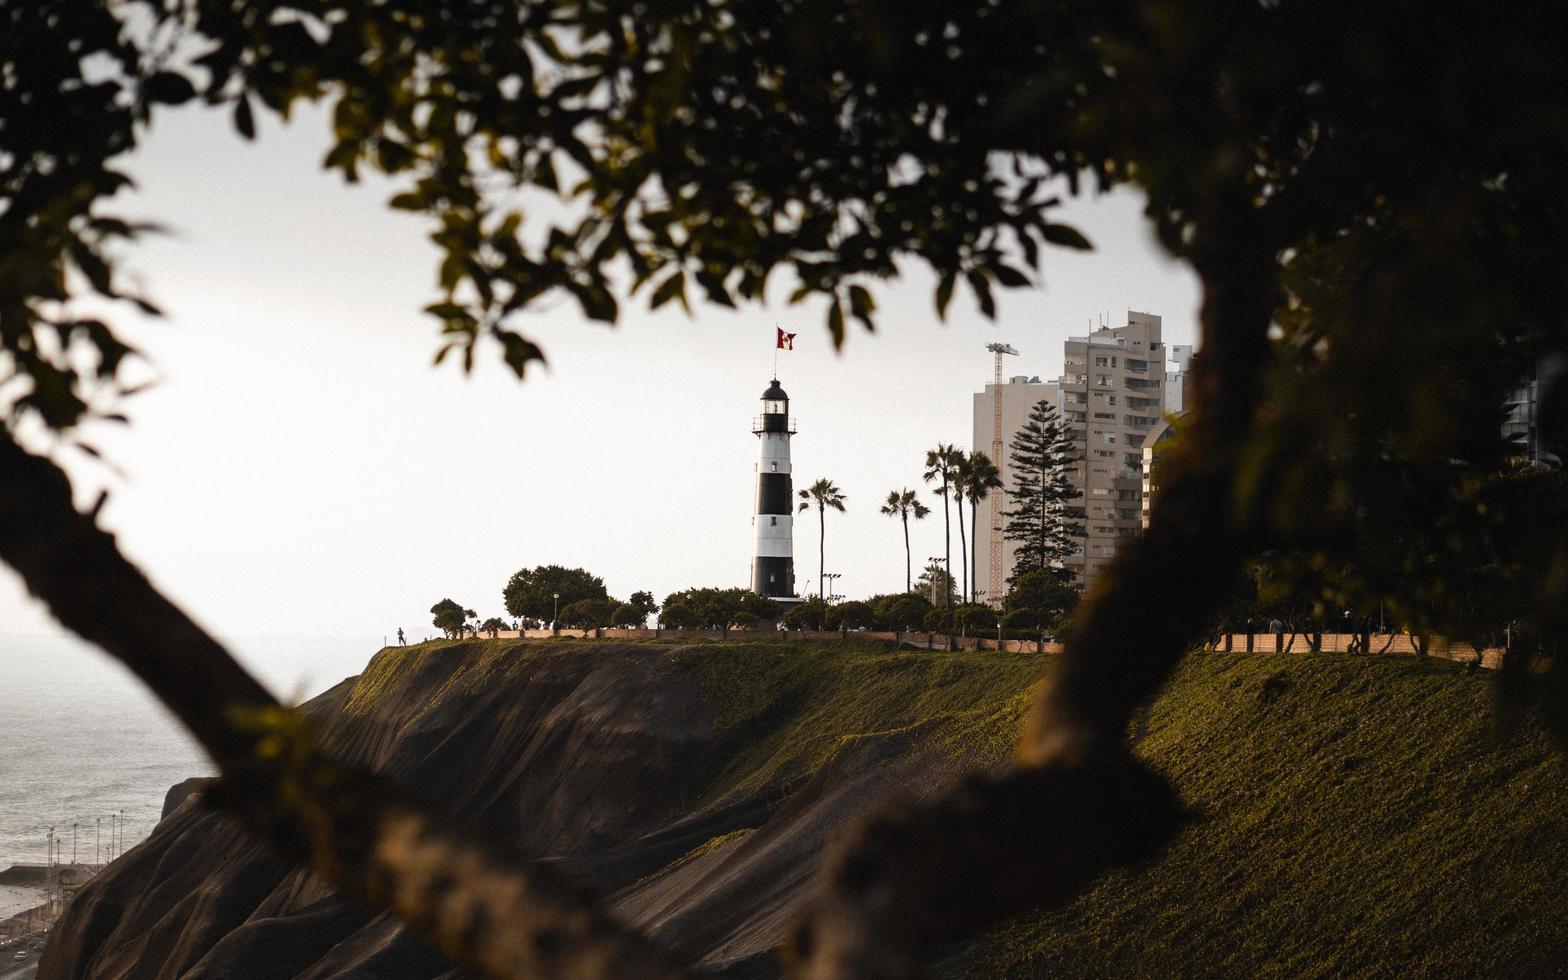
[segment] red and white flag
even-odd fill
[[[777,341],[776,345],[777,349],[788,350],[793,350],[793,340],[797,334],[784,332],[781,328],[776,328],[777,332]]]

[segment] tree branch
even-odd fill
[[[142,573],[120,554],[112,537],[72,507],[68,478],[51,462],[25,452],[0,425],[0,558],[16,570],[62,624],[122,661],[160,698],[210,755],[224,777],[209,795],[288,859],[309,866],[347,893],[392,912],[430,937],[451,957],[491,977],[660,978],[679,975],[651,945],[611,921],[582,887],[497,845],[374,774],[342,767],[311,745],[298,714],[286,710],[217,643],[155,589]]]
[[[903,978],[917,974],[913,950],[957,937],[1038,905],[1064,903],[1111,868],[1151,857],[1181,824],[1180,802],[1165,781],[1131,756],[1124,739],[1131,713],[1152,698],[1212,615],[1247,551],[1252,537],[1235,481],[1261,395],[1261,372],[1269,353],[1267,331],[1277,297],[1272,256],[1256,213],[1244,204],[1220,214],[1204,235],[1223,246],[1193,258],[1204,285],[1202,356],[1194,361],[1195,407],[1193,420],[1166,466],[1166,481],[1146,535],[1125,546],[1084,602],[1063,655],[1050,672],[1017,751],[1018,769],[1000,777],[976,777],[942,799],[875,818],[830,863],[824,895],[795,939],[799,972],[813,980],[850,977]]]

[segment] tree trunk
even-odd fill
[[[73,509],[68,479],[53,464],[22,450],[0,425],[0,554],[62,625],[118,658],[163,702],[215,762],[222,776],[205,797],[233,814],[284,858],[311,869],[343,891],[414,925],[454,959],[490,977],[674,977],[661,954],[603,914],[578,884],[505,848],[454,814],[439,812],[373,773],[343,767],[311,745],[302,717],[281,705],[217,643],[160,593],[118,550],[112,537]]]
[[[963,585],[960,593],[961,603],[966,600],[969,590],[969,571],[967,555],[968,546],[965,534],[965,524],[963,516],[962,500],[961,496],[957,503],[958,522],[960,529],[960,540],[961,564],[963,579]]]
[[[974,931],[1029,907],[1066,901],[1106,870],[1146,858],[1164,844],[1181,823],[1179,800],[1166,781],[1130,754],[1124,743],[1131,714],[1152,697],[1217,610],[1242,562],[1254,546],[1252,501],[1236,500],[1236,478],[1260,399],[1262,370],[1270,353],[1266,334],[1276,302],[1275,249],[1262,235],[1247,191],[1211,198],[1201,215],[1205,242],[1224,243],[1191,256],[1204,285],[1202,355],[1193,362],[1194,405],[1190,426],[1168,458],[1167,478],[1147,534],[1126,544],[1088,594],[1063,654],[1048,674],[1017,752],[1018,768],[1001,776],[974,776],[944,797],[874,819],[833,859],[813,918],[797,940],[812,980],[863,974],[891,977],[913,974],[914,952]]]
[[[971,604],[977,601],[977,591],[978,569],[977,563],[978,543],[978,498],[971,501],[971,538],[969,550],[970,563],[972,572],[972,579],[969,598]],[[995,583],[988,583],[988,591],[994,591]]]
[[[906,510],[902,515],[902,519],[906,549],[906,593],[912,592],[912,566],[908,524],[908,515]]]
[[[944,508],[944,565],[943,572],[946,579],[942,582],[943,608],[951,607],[950,544],[950,518],[948,506],[948,481],[944,472],[942,487],[942,500]]]
[[[824,609],[827,599],[825,588],[825,505],[819,500],[819,597]]]

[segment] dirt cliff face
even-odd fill
[[[772,952],[807,896],[827,841],[893,788],[912,796],[934,791],[960,758],[932,741],[932,709],[971,710],[982,690],[995,699],[995,677],[981,684],[926,654],[889,654],[863,669],[876,676],[838,700],[864,698],[865,704],[816,703],[798,651],[776,644],[736,649],[600,643],[472,642],[383,650],[362,674],[317,697],[307,706],[329,743],[349,761],[375,768],[529,853],[555,861],[601,888],[614,912],[689,962],[737,975],[774,973]],[[465,975],[416,935],[279,861],[183,785],[155,832],[84,888],[56,929],[39,971],[40,978],[231,980],[348,977],[455,977]],[[1040,664],[1013,659],[1002,685],[1021,691]]]

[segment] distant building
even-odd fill
[[[1168,414],[1180,414],[1186,410],[1187,395],[1186,391],[1194,349],[1193,345],[1168,345],[1168,363],[1165,373],[1165,409]]]
[[[997,392],[1001,397],[1001,458],[992,460],[999,470],[1004,488],[1012,484],[1007,448],[1036,405],[1043,399],[1060,413],[1060,388],[1057,382],[1044,382],[1037,376],[1018,375],[1009,378],[1002,384],[986,383],[983,392],[973,394],[973,447],[989,455],[993,453]],[[977,527],[971,537],[973,558],[971,574],[977,601],[998,604],[1005,597],[1007,579],[1012,573],[1017,545],[992,532],[992,509],[989,502],[983,502],[977,511]],[[991,580],[993,545],[1000,545],[1002,557],[1000,577],[995,584]],[[996,514],[1008,507],[1005,491],[993,491],[997,496]]]
[[[1503,425],[1503,435],[1518,447],[1518,456],[1531,463],[1542,463],[1555,466],[1564,462],[1543,440],[1539,422],[1542,395],[1568,368],[1568,363],[1559,355],[1542,358],[1532,365],[1529,375],[1515,388],[1504,407],[1507,413]]]
[[[1003,443],[1008,445],[1034,405],[1043,398],[1057,408],[1074,439],[1079,460],[1069,478],[1081,495],[1068,517],[1084,529],[1073,554],[1064,563],[1083,587],[1091,583],[1110,561],[1122,539],[1139,534],[1144,524],[1144,448],[1169,412],[1182,410],[1193,348],[1189,345],[1168,346],[1163,343],[1159,315],[1129,311],[1125,325],[1103,328],[1065,341],[1064,372],[1056,382],[1042,382],[1038,377],[1016,376],[1001,385]],[[1000,579],[993,584],[989,559],[993,539],[981,509],[982,526],[974,535],[973,577],[980,601],[1000,602],[1013,571],[1016,544],[1003,541]],[[989,453],[993,442],[996,385],[990,384],[974,396],[973,445]],[[1012,483],[1004,460],[996,460],[1006,486]],[[1178,403],[1173,406],[1166,399],[1175,391]],[[1002,510],[1012,506],[1003,496]]]

